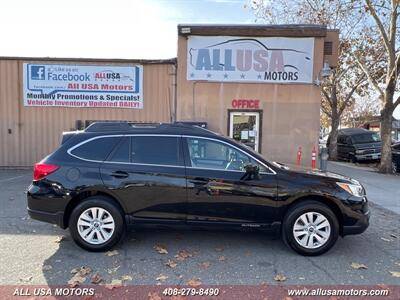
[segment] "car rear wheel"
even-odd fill
[[[393,173],[395,173],[399,172],[399,171],[395,162],[392,162],[392,169]]]
[[[87,250],[96,252],[109,250],[111,248],[120,241],[125,231],[125,225],[123,215],[118,206],[110,199],[106,197],[95,196],[85,199],[82,203],[78,204],[72,212],[69,222],[69,227],[71,235],[76,243],[81,247]]]
[[[329,250],[335,243],[338,237],[339,231],[339,224],[336,216],[329,207],[319,202],[313,201],[306,201],[298,204],[291,208],[285,217],[282,230],[284,241],[295,251],[303,255],[314,256],[322,254]]]

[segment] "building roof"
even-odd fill
[[[249,24],[178,24],[178,35],[184,36],[189,35],[210,35],[243,36],[261,36],[265,37],[272,36],[299,37],[325,37],[327,33],[327,27],[323,25],[301,24],[273,25]]]
[[[90,62],[97,63],[95,62],[112,63],[121,63],[144,64],[176,64],[176,58],[164,59],[123,59],[109,58],[111,59],[103,58],[72,58],[50,57],[24,57],[4,56],[0,56],[0,60],[11,60],[30,61],[63,62]]]

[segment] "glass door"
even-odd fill
[[[229,136],[234,139],[250,147],[256,151],[259,151],[259,146],[260,116],[259,112],[244,112],[237,111],[233,112],[230,112],[229,120]]]

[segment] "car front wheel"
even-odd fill
[[[112,200],[105,197],[94,196],[86,199],[82,203],[78,204],[72,212],[69,223],[69,227],[71,235],[76,243],[81,247],[87,250],[96,252],[103,251],[107,251],[120,241],[125,230],[125,225],[122,213],[118,207]]]
[[[336,216],[329,207],[319,202],[313,201],[305,201],[296,205],[289,210],[285,218],[282,230],[284,241],[294,250],[300,254],[310,256],[314,256],[322,254],[329,250],[335,243],[338,237],[339,231],[339,224]]]

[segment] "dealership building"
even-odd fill
[[[159,60],[0,57],[0,167],[30,166],[58,147],[63,131],[82,129],[93,121],[104,120],[121,120],[141,123],[180,122],[198,122],[206,125],[208,129],[233,138],[262,153],[267,159],[295,164],[297,152],[300,146],[303,154],[302,165],[310,166],[313,147],[317,150],[320,125],[321,82],[337,62],[338,32],[318,25],[195,25],[178,25],[178,50],[176,58]]]

